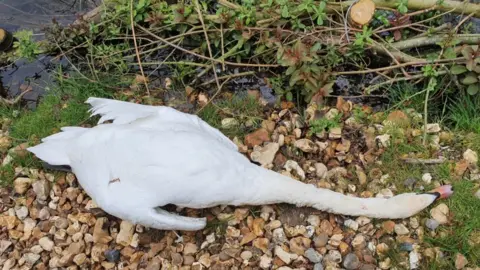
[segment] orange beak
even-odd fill
[[[438,187],[430,191],[429,193],[437,193],[441,195],[438,198],[444,199],[447,198],[453,194],[453,189],[451,185],[444,185],[439,187]]]

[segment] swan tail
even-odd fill
[[[363,216],[374,218],[394,219],[407,218],[416,214],[424,209],[434,202],[438,198],[445,198],[437,191],[423,194],[409,193],[405,193],[394,196],[390,198],[362,198],[346,195],[326,189],[318,188],[312,185],[303,183],[269,170],[263,168],[257,167],[262,171],[255,180],[255,190],[249,198],[247,204],[253,202],[254,205],[277,203],[289,203],[298,206],[305,206],[314,208],[331,213],[352,216]],[[450,190],[449,196],[451,193],[451,187],[447,186],[443,186],[441,190],[445,191]]]
[[[136,120],[150,116],[158,112],[158,108],[154,106],[138,104],[129,102],[115,100],[102,98],[91,97],[87,99],[86,103],[90,104],[91,108],[90,110],[91,116],[100,115],[101,117],[98,122],[98,124],[104,123],[106,121],[113,120],[113,124],[124,124],[132,122]]]
[[[60,132],[49,136],[42,139],[42,143],[32,147],[27,148],[28,151],[32,153],[39,158],[50,165],[66,166],[70,165],[70,159],[68,155],[68,148],[69,144],[84,132],[88,128],[76,127],[63,127]]]

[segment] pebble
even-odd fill
[[[435,207],[436,208],[431,209],[430,213],[433,219],[434,219],[440,224],[444,224],[448,222],[448,219],[449,209],[447,205],[443,203],[442,203]]]
[[[468,262],[467,258],[463,255],[459,253],[458,252],[455,256],[455,265],[456,269],[463,269],[468,263]]]
[[[324,179],[326,177],[328,170],[325,164],[321,163],[315,163],[314,167],[315,167],[316,176],[320,179]]]
[[[396,224],[394,229],[396,234],[399,235],[407,235],[409,232],[408,228],[405,225],[401,224]]]
[[[416,229],[419,227],[419,222],[417,218],[415,217],[411,217],[409,221],[409,224],[411,228]]]
[[[247,250],[245,251],[243,251],[240,255],[240,256],[243,260],[247,260],[247,261],[251,258],[252,258],[253,255],[252,252],[251,252]]]
[[[316,263],[314,266],[313,270],[324,270],[324,268],[322,264],[323,263]]]
[[[344,236],[341,234],[336,234],[332,236],[328,242],[328,244],[334,247],[338,247],[340,244],[340,243]]]
[[[336,250],[330,250],[325,258],[328,261],[336,263],[341,263],[342,261],[342,257],[340,252]]]
[[[425,226],[431,230],[435,230],[440,224],[439,222],[434,219],[427,219],[425,222]]]
[[[476,191],[478,192],[475,193],[475,195],[479,200],[480,198],[480,189]]]
[[[108,250],[104,252],[105,257],[107,260],[107,261],[115,263],[119,261],[120,259],[120,251],[118,250]]]
[[[292,254],[289,253],[284,250],[283,249],[282,247],[278,246],[276,246],[274,252],[275,250],[275,255],[279,258],[285,263],[288,265],[289,263],[290,265],[291,260],[296,258],[296,255]]]
[[[320,224],[320,217],[316,215],[309,215],[307,219],[307,222],[311,225],[315,227],[318,227]]]
[[[409,259],[410,269],[417,269],[419,266],[420,261],[420,257],[418,253],[415,251],[411,251],[409,254]]]
[[[423,174],[422,178],[423,182],[427,183],[425,184],[430,184],[432,180],[432,177],[430,173],[427,173]]]
[[[413,245],[410,243],[404,242],[406,243],[401,243],[399,246],[399,250],[402,251],[412,251],[413,249]]]
[[[270,269],[271,267],[272,262],[272,258],[269,257],[265,254],[260,257],[259,267],[263,269]]]
[[[133,234],[135,229],[135,226],[131,223],[127,221],[123,220],[120,225],[120,230],[116,238],[116,243],[126,246],[130,245],[131,242],[133,238]]]
[[[253,161],[258,162],[263,166],[267,165],[272,164],[273,160],[274,160],[275,156],[279,149],[279,144],[277,143],[269,143],[264,146],[265,147],[255,146],[253,151],[250,156]]]
[[[359,258],[353,253],[348,253],[343,260],[343,266],[347,269],[352,270],[350,269],[355,269],[359,268],[361,264]]]
[[[304,255],[310,262],[314,263],[318,263],[322,261],[322,255],[318,253],[315,249],[311,248],[310,248],[305,251]]]
[[[19,207],[15,207],[15,213],[17,217],[21,220],[23,220],[27,217],[29,212],[27,207],[25,206],[21,206]]]
[[[355,236],[351,243],[353,248],[356,250],[364,248],[366,245],[365,237],[361,234],[359,234]]]
[[[311,140],[307,139],[300,139],[296,141],[295,140],[294,145],[297,149],[298,148],[304,152],[309,153],[311,153],[315,151],[316,146]]]
[[[224,118],[223,120],[222,118],[221,124],[222,128],[228,129],[233,128],[239,125],[239,121],[234,118]]]
[[[413,189],[414,186],[417,181],[415,178],[407,178],[404,182],[404,186],[408,188]]]
[[[198,249],[197,245],[193,243],[187,243],[184,248],[183,253],[185,255],[195,255],[193,254],[197,253]]]
[[[33,190],[36,195],[36,200],[40,202],[44,202],[47,200],[50,190],[50,183],[45,180],[41,180],[33,183],[32,186]]]
[[[478,163],[478,154],[474,151],[470,149],[468,149],[463,153],[463,157],[469,164],[473,164],[474,165]]]
[[[51,251],[52,250],[54,246],[54,242],[47,237],[41,237],[38,242],[41,247],[45,250],[47,251]]]
[[[344,225],[349,228],[355,231],[357,231],[359,226],[359,224],[355,221],[350,219],[346,219],[348,220],[345,220]]]
[[[329,237],[328,236],[326,233],[320,233],[319,235],[314,238],[314,246],[317,248],[325,247],[328,242]]]
[[[23,195],[28,189],[32,183],[33,181],[32,179],[23,177],[19,177],[15,179],[13,185],[14,183],[14,188],[15,192],[21,195]]]

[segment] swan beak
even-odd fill
[[[437,196],[437,199],[444,199],[450,197],[453,193],[453,189],[451,185],[444,185],[434,189],[429,192],[431,194],[433,194]]]

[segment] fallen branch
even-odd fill
[[[405,163],[412,164],[422,164],[429,165],[442,164],[448,159],[443,158],[433,159],[426,159],[408,158],[404,158],[402,159]]]
[[[446,35],[436,35],[428,37],[419,37],[402,41],[396,42],[391,44],[391,48],[392,47],[399,50],[404,50],[419,47],[436,44],[442,41],[451,37],[452,36]],[[474,45],[480,43],[480,34],[458,34],[453,37],[461,43],[458,44],[465,44]]]

